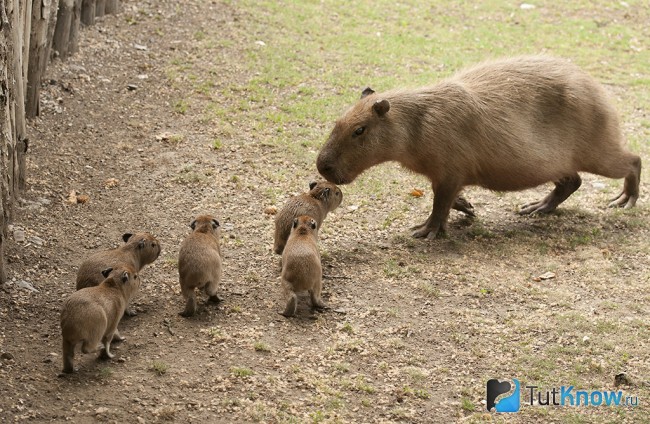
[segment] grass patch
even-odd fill
[[[231,374],[236,377],[241,378],[246,378],[251,376],[255,373],[251,369],[244,367],[231,367],[230,370]]]
[[[153,361],[149,368],[149,370],[155,373],[156,375],[161,376],[167,373],[170,367],[167,363],[160,361]]]

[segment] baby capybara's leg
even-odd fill
[[[577,173],[571,176],[565,177],[554,183],[555,187],[553,191],[543,199],[539,201],[529,203],[524,205],[518,213],[522,215],[537,213],[548,213],[556,209],[558,205],[562,203],[566,199],[581,186],[581,178]]]
[[[63,366],[63,373],[72,373],[74,370],[73,366],[74,354],[74,348],[75,348],[74,344],[67,341],[63,340],[62,346]]]

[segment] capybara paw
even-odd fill
[[[436,237],[438,232],[434,230],[429,227],[425,226],[422,226],[421,228],[413,232],[412,235],[415,238],[427,238],[432,239]]]
[[[313,309],[320,311],[329,310],[332,308],[327,304],[323,302],[319,303],[317,303],[313,305]]]
[[[189,311],[185,310],[181,312],[179,312],[179,315],[186,318],[191,317],[194,315],[194,311]]]
[[[634,207],[636,203],[638,196],[632,196],[628,195],[623,192],[618,197],[614,199],[609,203],[608,207],[613,208],[618,207],[628,209]]]
[[[290,318],[295,316],[295,313],[293,313],[285,311],[278,311],[278,313],[286,318]]]
[[[415,231],[425,228],[427,224],[425,221],[424,223],[416,225],[413,226],[409,228],[411,231]]]
[[[118,334],[114,334],[112,340],[112,342],[122,342],[126,340],[126,338]]]
[[[455,201],[452,207],[454,209],[464,213],[469,216],[471,217],[475,217],[474,208],[472,204],[463,197],[462,196],[458,196]]]
[[[212,303],[218,303],[222,301],[223,299],[219,296],[215,294],[216,295],[210,296],[209,295],[208,301]]]
[[[107,350],[102,350],[100,354],[98,359],[104,360],[113,359],[115,355],[111,353],[106,351]]]
[[[132,308],[127,308],[124,313],[124,315],[131,317],[136,316],[137,314],[137,312],[135,308],[131,307]]]
[[[518,213],[521,215],[527,215],[548,213],[554,211],[556,207],[552,205],[545,201],[539,201],[523,205]]]

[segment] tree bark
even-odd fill
[[[25,105],[25,75],[23,75],[23,43],[25,15],[26,11],[24,9],[25,3],[18,0],[14,0],[14,5],[11,18],[12,26],[11,30],[12,38],[13,70],[14,82],[10,89],[15,94],[14,101],[10,102],[10,106],[13,110],[12,117],[15,140],[14,160],[12,169],[13,177],[13,195],[15,196],[20,189],[24,188],[25,182],[24,167],[27,148]]]
[[[47,40],[49,20],[52,14],[50,9],[51,5],[51,1],[47,0],[33,0],[32,10],[31,14],[32,18],[30,44],[29,64],[27,78],[27,83],[26,108],[27,117],[32,118],[40,114],[39,102],[41,81],[46,69],[49,56],[47,50],[48,38]]]
[[[95,16],[97,17],[101,17],[104,16],[105,12],[105,0],[96,0]]]
[[[96,8],[96,4],[95,0],[83,0],[82,3],[81,18],[81,22],[85,25],[94,25],[95,20]]]
[[[106,0],[105,7],[105,14],[115,14],[119,12],[120,3],[119,0]]]
[[[56,24],[54,32],[52,48],[53,52],[57,52],[60,59],[65,59],[69,54],[69,43],[72,21],[74,13],[74,0],[60,0],[59,5]]]
[[[71,55],[78,52],[79,34],[82,0],[74,0],[73,16],[72,16],[69,39],[68,52]]]

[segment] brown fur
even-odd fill
[[[213,217],[209,215],[199,215],[190,225],[194,231],[186,237],[180,248],[178,265],[179,269],[179,280],[183,296],[186,300],[186,308],[179,314],[186,317],[193,316],[196,311],[196,299],[195,288],[204,289],[210,301],[217,302],[221,300],[217,294],[217,288],[221,280],[222,266],[222,260],[219,241],[220,237],[219,222]]]
[[[145,266],[155,261],[160,254],[161,250],[160,244],[156,238],[149,233],[142,232],[133,234],[127,233],[123,235],[124,244],[117,248],[98,252],[92,255],[81,264],[77,274],[76,286],[77,290],[87,287],[96,286],[103,281],[102,271],[108,268],[116,268],[119,266],[129,266],[138,272]]]
[[[318,171],[328,180],[338,184],[350,183],[363,171],[382,162],[397,161],[410,170],[427,176],[431,181],[434,196],[433,211],[423,224],[414,228],[416,237],[431,237],[444,231],[450,208],[464,186],[475,185],[498,191],[510,191],[527,189],[552,181],[557,186],[548,196],[521,209],[522,214],[551,212],[581,185],[580,172],[589,172],[611,178],[625,178],[624,189],[609,206],[632,208],[638,199],[641,159],[625,149],[616,111],[600,84],[568,61],[544,56],[525,56],[484,63],[459,73],[435,85],[411,90],[393,90],[378,94],[367,88],[362,98],[339,119],[317,159]]]
[[[294,219],[302,215],[310,216],[315,219],[319,230],[327,214],[339,206],[342,200],[342,191],[334,184],[322,181],[310,183],[310,191],[293,197],[289,199],[282,209],[276,216],[275,221],[274,252],[281,255],[291,231]]]
[[[75,347],[80,343],[82,352],[89,353],[97,350],[100,343],[104,346],[100,357],[113,358],[114,355],[110,353],[110,344],[116,335],[119,340],[123,340],[117,332],[117,327],[129,301],[140,286],[140,280],[135,270],[128,266],[122,266],[115,269],[108,268],[104,270],[105,278],[99,285],[82,289],[75,292],[64,302],[61,314],[61,320],[63,360],[63,373],[70,373],[74,372],[73,363]]]
[[[290,317],[295,315],[297,308],[297,292],[308,291],[311,297],[312,307],[320,309],[328,307],[321,299],[322,281],[322,271],[320,255],[317,244],[318,240],[318,228],[316,220],[311,217],[303,215],[294,219],[291,231],[282,256],[282,277],[283,290],[287,303],[282,315]]]

